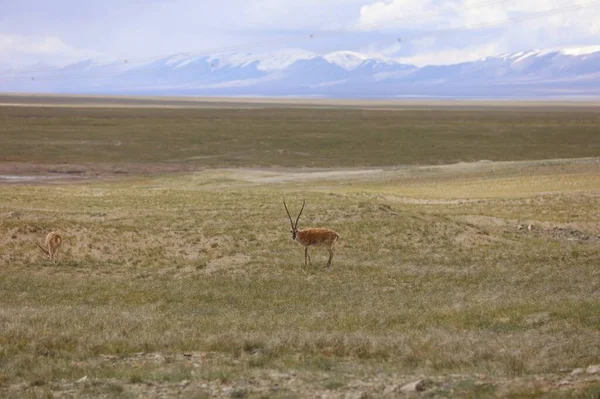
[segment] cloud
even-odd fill
[[[490,56],[494,56],[504,52],[500,44],[496,43],[489,44],[476,47],[460,48],[449,48],[425,50],[410,56],[398,57],[395,59],[402,63],[415,65],[418,66],[454,64],[464,62],[478,60]]]
[[[418,15],[422,15],[440,7],[434,6],[431,0],[416,1],[414,0],[396,0],[388,1],[380,1],[367,5],[361,7],[359,20],[357,25],[357,29],[365,31],[371,31],[381,29],[396,29],[400,26],[404,26],[411,23],[411,17]]]
[[[516,23],[490,26],[495,23],[528,16],[544,10],[587,4],[592,0],[289,0],[221,0],[217,2],[190,0],[105,0],[101,2],[85,2],[77,0],[28,0],[19,2],[0,2],[0,21],[4,34],[0,34],[0,61],[16,63],[59,62],[63,63],[100,54],[117,58],[137,58],[182,52],[216,51],[233,46],[240,52],[271,52],[289,48],[298,48],[321,53],[343,50],[360,51],[372,56],[382,56],[413,60],[420,64],[429,59],[436,62],[459,61],[488,56],[490,51],[509,52],[540,48],[592,45],[600,43],[600,6]],[[463,30],[444,31],[455,27],[468,28]],[[314,40],[306,40],[310,34],[314,34]]]
[[[98,53],[91,51],[78,49],[69,45],[59,38],[55,36],[32,37],[13,35],[0,34],[0,60],[4,65],[13,66],[34,62],[37,63],[67,63],[86,58],[97,56]]]
[[[418,64],[458,62],[472,60],[500,53],[527,50],[535,48],[552,48],[596,44],[600,43],[600,6],[576,9],[576,7],[590,4],[590,0],[458,0],[450,2],[441,2],[433,0],[378,0],[362,6],[359,19],[352,29],[363,32],[396,32],[402,39],[402,45],[394,55],[403,61]],[[561,10],[550,15],[538,16],[551,10]]]
[[[431,0],[381,0],[365,5],[360,8],[360,16],[356,28],[362,30],[397,29],[435,30],[450,27],[475,27],[482,24],[490,24],[507,21],[513,18],[526,17],[541,12],[558,9],[564,9],[559,14],[546,18],[546,28],[575,28],[590,31],[589,27],[581,27],[579,23],[583,20],[591,22],[591,30],[595,31],[599,25],[600,7],[591,7],[580,10],[572,10],[573,7],[589,5],[591,0],[487,0],[458,0],[450,3]]]

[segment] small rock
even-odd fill
[[[395,393],[400,389],[399,385],[393,385],[386,387],[384,390],[384,395],[391,395]]]
[[[600,374],[600,365],[591,365],[586,368],[586,373],[589,374]]]
[[[573,376],[582,374],[584,371],[584,369],[582,368],[577,368],[575,369],[569,374],[573,375]]]
[[[517,226],[517,230],[521,231],[525,229],[525,225],[521,224],[520,224]]]
[[[529,224],[527,227],[528,231],[533,231],[535,228],[536,227],[532,224]]]
[[[420,392],[425,390],[425,380],[418,380],[405,385],[400,388],[400,391],[405,393],[414,392]]]
[[[87,381],[88,377],[86,376],[85,376],[81,378],[76,381],[78,383],[83,383]]]
[[[184,388],[188,386],[190,383],[190,381],[188,380],[183,380],[182,382],[181,380],[180,387]]]

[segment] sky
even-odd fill
[[[293,48],[323,53],[344,50],[357,51],[369,56],[385,57],[417,65],[453,63],[524,50],[588,46],[600,44],[600,1],[586,0],[275,0],[17,0],[0,0],[0,66],[6,68],[30,65],[62,65],[88,58],[111,59],[132,59],[185,52],[212,53],[228,50],[255,53]],[[543,11],[565,8],[561,13],[534,18]],[[571,8],[589,4],[596,6],[575,10]]]

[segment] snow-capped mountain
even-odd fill
[[[340,51],[322,55],[299,49],[268,53],[239,53],[233,52],[208,55],[180,54],[144,59],[115,61],[92,59],[58,68],[36,66],[21,70],[10,70],[0,74],[0,91],[21,92],[150,94],[241,95],[306,95],[358,97],[430,96],[521,97],[569,95],[600,95],[600,46],[557,50],[536,50],[501,55],[458,64],[418,67],[382,57],[369,57],[352,51]]]

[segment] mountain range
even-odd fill
[[[600,96],[600,46],[556,50],[534,50],[483,58],[479,60],[447,65],[413,66],[382,57],[369,57],[352,51],[340,51],[321,55],[306,51],[293,49],[272,53],[225,53],[210,55],[179,54],[145,59],[111,61],[107,60],[91,59],[60,67],[38,65],[27,68],[0,71],[0,92],[38,92],[92,94],[271,96],[372,97],[434,97],[475,98],[589,96]]]

